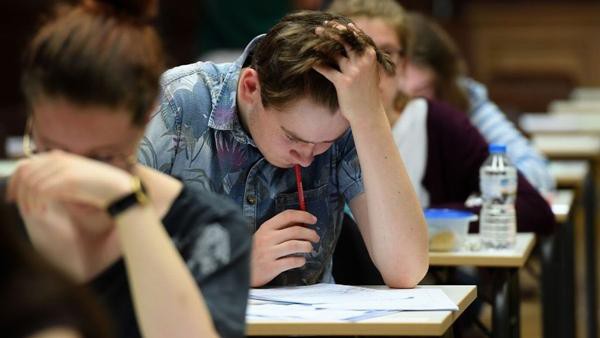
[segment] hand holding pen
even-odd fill
[[[297,190],[299,205],[300,210],[305,211],[306,211],[306,207],[305,203],[303,187],[302,182],[301,169],[300,165],[296,164],[294,167],[295,174],[296,178]]]
[[[313,243],[318,243],[320,238],[316,231],[305,225],[315,225],[317,218],[306,211],[300,167],[294,168],[298,192],[298,197],[300,210],[288,209],[276,215],[262,224],[253,236],[253,246],[251,262],[251,287],[261,287],[283,272],[295,268],[302,267],[306,262],[304,255],[313,251]]]

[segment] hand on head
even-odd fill
[[[324,63],[312,67],[335,85],[341,112],[352,124],[354,119],[358,117],[365,117],[377,110],[383,110],[379,89],[379,65],[386,70],[393,71],[394,66],[388,55],[382,53],[376,49],[372,40],[352,23],[344,24],[333,21],[326,21],[323,25],[315,29],[316,34],[338,42],[337,44],[324,43],[316,46],[317,50],[321,48],[332,48],[331,46],[338,46],[338,50],[334,51],[335,64]],[[326,52],[322,49],[321,52]]]

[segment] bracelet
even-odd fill
[[[144,205],[148,204],[149,200],[145,188],[142,183],[138,176],[132,176],[131,185],[132,183],[132,192],[110,203],[107,209],[108,214],[112,216],[113,218],[135,205]]]

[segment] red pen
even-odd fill
[[[303,187],[302,182],[301,169],[300,165],[296,164],[294,167],[296,179],[299,204],[300,210],[305,211],[306,211],[306,207],[304,197]]]

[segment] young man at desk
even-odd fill
[[[394,67],[389,58],[377,50],[372,40],[343,17],[327,13],[301,12],[284,18],[265,35],[252,40],[236,62],[228,64],[197,63],[176,68],[163,74],[161,105],[153,118],[139,152],[141,162],[204,188],[228,195],[241,207],[254,234],[251,285],[257,287],[265,285],[297,285],[331,282],[331,258],[341,227],[344,204],[348,202],[356,218],[370,255],[387,285],[394,287],[413,287],[421,280],[428,268],[427,230],[421,210],[392,137],[378,89],[380,69],[393,72]],[[306,201],[306,211],[299,210],[302,205],[302,196]],[[303,184],[303,195],[296,191]]]

